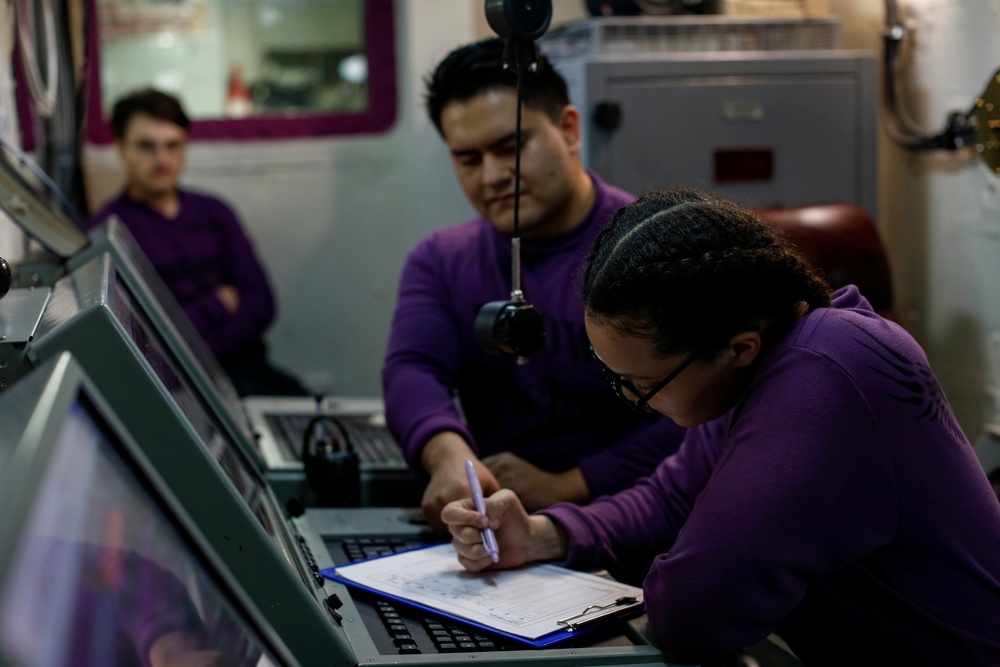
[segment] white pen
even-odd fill
[[[466,472],[468,481],[472,494],[473,500],[478,511],[485,516],[487,515],[486,511],[484,495],[481,487],[471,459],[466,459]],[[499,562],[499,549],[494,532],[491,528],[487,526],[481,530],[485,549],[494,563]]]

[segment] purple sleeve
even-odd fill
[[[566,564],[576,567],[605,566],[615,574],[652,563],[643,585],[649,621],[660,641],[680,658],[700,660],[756,643],[774,630],[802,600],[809,580],[838,569],[892,539],[896,515],[895,486],[891,466],[873,413],[849,377],[832,363],[805,363],[794,354],[768,371],[790,375],[785,363],[796,367],[795,382],[775,383],[743,406],[744,416],[727,435],[728,417],[689,430],[680,451],[634,488],[582,508],[562,504],[542,512],[566,528],[571,542]]]
[[[578,464],[593,498],[619,492],[632,486],[637,479],[646,475],[665,459],[676,452],[685,436],[685,430],[668,418],[663,417],[621,439],[612,446],[580,460]]]
[[[893,538],[896,522],[895,478],[875,415],[853,381],[840,367],[803,350],[789,354],[767,369],[767,375],[793,377],[795,381],[775,381],[743,408],[753,415],[735,424],[724,464],[719,466],[671,551],[657,557],[644,585],[649,616],[655,631],[664,644],[690,654],[739,648],[763,639],[802,602],[809,581],[839,569]],[[767,376],[754,381],[767,384]]]
[[[420,456],[424,445],[436,432],[455,431],[475,448],[473,437],[459,416],[452,390],[455,385],[460,363],[460,339],[456,317],[446,306],[441,296],[448,291],[448,285],[436,269],[441,265],[433,246],[433,239],[429,238],[420,243],[410,254],[402,272],[397,304],[391,328],[382,375],[387,423],[414,471],[422,470]]]
[[[810,579],[836,571],[892,539],[897,513],[894,476],[876,419],[852,380],[834,363],[802,359],[803,351],[787,357],[767,370],[795,380],[771,383],[766,392],[758,390],[743,408],[744,417],[733,426],[725,450],[679,533],[677,524],[693,497],[692,475],[704,479],[705,469],[693,465],[688,442],[637,494],[622,493],[590,511],[553,513],[568,529],[573,545],[571,562],[608,558],[624,541],[627,549],[655,547],[656,531],[678,538],[656,557],[644,583],[646,606],[652,627],[663,645],[684,659],[706,659],[762,640],[801,603]]]
[[[567,503],[558,504],[538,513],[548,516],[562,525],[568,533],[570,550],[564,565],[580,568],[607,567],[616,577],[628,581],[641,580],[656,556],[669,550],[692,510],[695,500],[706,484],[725,444],[721,434],[724,418],[688,431],[680,449],[661,463],[650,477],[641,480],[632,487],[615,495],[600,498],[583,507]]]
[[[212,291],[205,291],[196,299],[189,299],[180,305],[194,326],[201,334],[208,346],[216,356],[224,355],[227,350],[232,349],[231,340],[225,333],[226,325],[230,315]]]
[[[220,248],[224,255],[220,261],[226,272],[226,281],[235,287],[239,295],[239,309],[231,314],[213,292],[206,292],[198,299],[185,304],[184,308],[196,329],[202,333],[209,346],[218,357],[239,349],[241,345],[261,337],[276,315],[276,304],[267,276],[235,214],[228,206],[216,200],[213,213],[221,239]]]

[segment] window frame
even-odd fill
[[[365,53],[368,61],[368,107],[364,111],[337,113],[325,112],[304,114],[299,116],[259,116],[235,119],[227,118],[193,119],[189,128],[190,141],[251,140],[283,139],[385,132],[393,126],[397,118],[398,94],[393,0],[364,0]],[[87,55],[86,134],[89,142],[97,144],[114,143],[115,137],[108,118],[103,116],[101,92],[100,36],[97,12],[97,0],[88,0]]]

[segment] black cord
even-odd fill
[[[516,303],[526,303],[521,288],[520,233],[519,215],[520,211],[520,183],[522,112],[524,93],[523,70],[532,65],[534,52],[534,43],[510,37],[505,50],[505,65],[515,67],[516,97],[515,149],[513,232],[511,242],[512,250],[512,279],[511,300]]]
[[[519,208],[520,186],[521,140],[523,94],[523,80],[520,48],[515,44],[516,90],[516,114],[515,137],[515,171],[514,176],[515,180],[514,201],[513,239],[519,239]]]
[[[896,92],[896,78],[900,45],[906,33],[906,27],[900,20],[897,6],[895,0],[885,0],[886,25],[882,31],[884,46],[883,71],[883,101],[885,108],[885,124],[886,132],[893,141],[905,149],[915,151],[924,151],[944,149],[955,150],[974,143],[976,126],[975,105],[965,112],[949,112],[945,127],[936,134],[929,134],[916,127],[898,104]]]

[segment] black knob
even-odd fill
[[[533,40],[540,38],[546,31],[549,26],[552,15],[552,5],[551,0],[486,0],[485,7],[486,18],[490,26],[500,37]]]
[[[603,101],[595,104],[593,114],[593,119],[596,126],[601,129],[608,131],[616,130],[621,125],[622,119],[622,108],[619,102],[612,101]]]
[[[9,264],[4,258],[0,257],[0,300],[8,293],[12,286],[13,280],[12,271]]]

